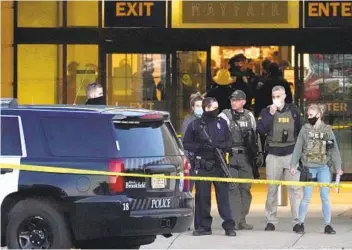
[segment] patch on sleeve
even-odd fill
[[[259,115],[258,120],[261,120],[263,118],[260,116]]]

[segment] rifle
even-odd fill
[[[220,166],[223,171],[224,175],[228,178],[232,178],[231,174],[222,153],[221,149],[217,148],[215,148],[215,151],[216,155],[220,162]],[[208,142],[212,144],[212,141],[209,135],[206,131],[205,128],[204,123],[201,123],[201,127],[204,133],[208,140]],[[236,184],[231,182],[229,184],[231,188],[236,188]]]

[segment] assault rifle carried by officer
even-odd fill
[[[248,179],[259,178],[259,174],[258,167],[263,166],[263,156],[258,147],[256,132],[256,122],[252,113],[248,110],[243,108],[246,102],[246,94],[241,90],[235,90],[230,97],[231,103],[231,109],[226,109],[218,116],[226,120],[232,134],[232,145],[231,149],[230,172],[233,178],[244,178]],[[246,217],[249,212],[252,199],[250,183],[242,183],[234,185],[236,186],[230,189],[229,194],[230,204],[233,216],[235,220],[238,229],[243,230],[250,230],[254,227],[246,223]]]
[[[222,177],[226,174],[222,168],[223,153],[228,152],[231,147],[231,133],[224,119],[217,117],[219,112],[217,99],[208,97],[202,101],[202,107],[204,111],[200,119],[195,120],[190,123],[183,138],[183,143],[184,149],[194,154],[194,163],[191,165],[196,168],[195,173],[200,176],[217,177]],[[195,210],[195,221],[199,224],[195,226],[196,230],[193,232],[193,236],[212,235],[212,218],[210,214],[211,208],[211,188],[212,182],[206,181],[196,181]],[[227,236],[236,236],[235,227],[235,223],[232,216],[229,201],[229,183],[223,182],[213,182],[215,189],[219,213],[223,221],[222,226]],[[218,153],[222,155],[220,158]]]

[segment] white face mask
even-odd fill
[[[277,107],[279,107],[277,108],[281,107],[282,103],[280,99],[273,99],[273,104]]]

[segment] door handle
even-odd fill
[[[1,175],[4,174],[13,172],[13,169],[9,168],[1,168]]]

